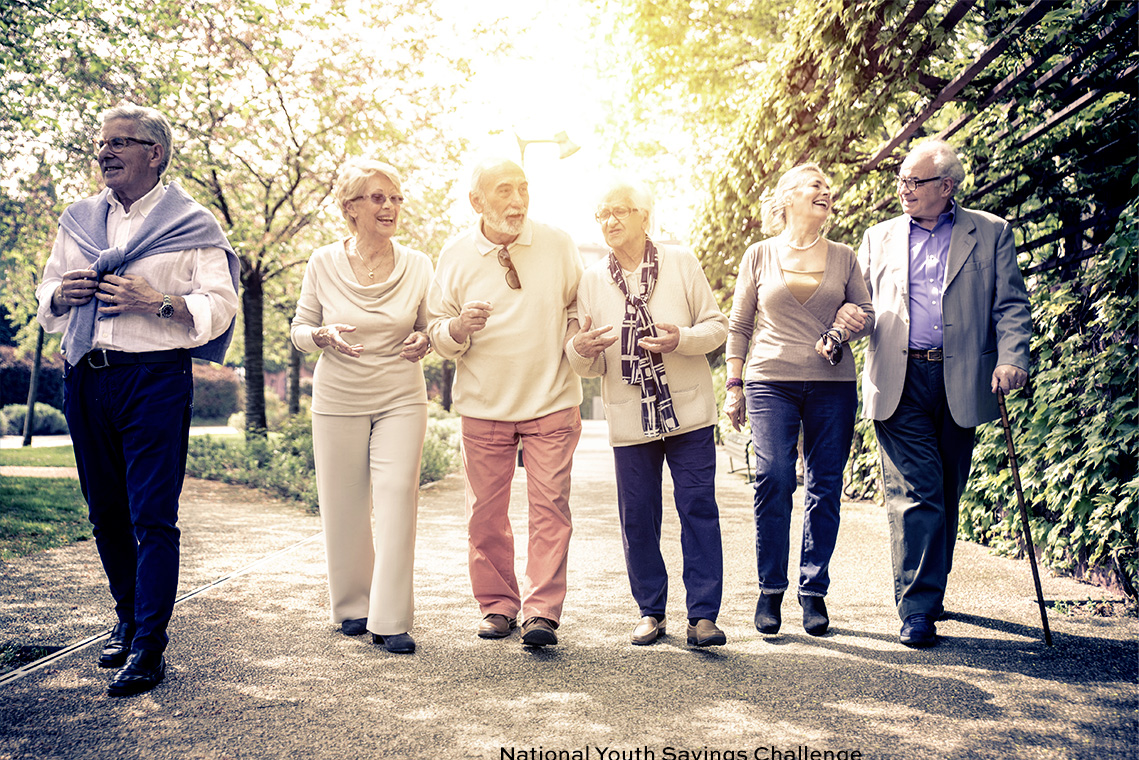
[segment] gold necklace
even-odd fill
[[[375,269],[379,266],[378,264],[374,267],[369,268],[363,255],[359,250],[354,239],[353,238],[352,245],[353,251],[355,252],[362,265],[368,272],[369,279],[374,281],[374,275]],[[392,249],[394,252],[394,245]]]

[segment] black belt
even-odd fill
[[[911,359],[916,359],[934,362],[943,362],[943,349],[938,348],[932,349],[916,349],[910,348],[907,353]]]
[[[130,365],[144,363],[171,362],[182,360],[188,349],[173,349],[144,352],[129,352],[101,349],[95,349],[83,356],[80,361],[86,362],[91,368],[98,369],[114,366]]]

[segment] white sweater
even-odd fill
[[[657,245],[658,277],[647,307],[655,323],[671,323],[681,329],[677,350],[661,355],[679,427],[666,435],[672,436],[715,424],[717,412],[710,369],[706,355],[724,343],[728,332],[728,320],[720,311],[699,262],[691,252],[677,246]],[[602,376],[602,396],[609,428],[609,442],[614,447],[642,444],[655,439],[646,437],[641,426],[641,386],[626,384],[621,376],[621,349],[619,340],[591,361],[576,352],[570,340],[566,345],[566,353],[574,370],[584,377]],[[577,294],[579,318],[591,317],[593,328],[612,324],[612,335],[619,336],[625,311],[625,298],[610,276],[607,257],[589,267],[583,275]],[[632,279],[633,287],[640,287],[639,274]]]

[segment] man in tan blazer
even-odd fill
[[[910,647],[935,644],[935,621],[944,613],[943,600],[956,537],[959,501],[968,476],[976,426],[1000,416],[995,393],[1023,387],[1029,374],[1030,303],[1017,263],[1012,230],[1007,221],[988,213],[961,207],[953,198],[965,175],[961,161],[947,142],[929,141],[917,146],[902,163],[896,185],[904,214],[870,228],[863,238],[858,256],[878,320],[869,341],[862,385],[864,417],[874,420],[883,466],[897,609],[903,622],[899,640]]]

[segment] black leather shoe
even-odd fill
[[[388,635],[372,634],[372,643],[376,645],[382,645],[387,652],[400,654],[405,653],[414,653],[416,646],[413,639],[408,632]]]
[[[112,696],[130,696],[151,690],[165,678],[165,662],[162,652],[140,650],[131,652],[124,667],[116,673],[108,686],[108,694]]]
[[[907,646],[918,648],[933,646],[936,640],[936,634],[935,623],[929,615],[923,614],[914,614],[905,618],[900,633],[900,642]]]
[[[769,594],[761,592],[757,603],[755,617],[755,626],[760,633],[767,634],[777,634],[781,626],[781,604],[784,596],[783,592]]]
[[[827,632],[829,625],[829,618],[823,597],[799,594],[798,600],[803,612],[803,619],[804,631],[813,636],[822,636]]]
[[[113,627],[109,638],[105,644],[98,658],[98,665],[103,668],[122,667],[126,661],[129,654],[134,634],[134,628],[132,624],[120,622]]]
[[[367,632],[367,618],[360,618],[356,619],[347,619],[341,622],[341,631],[344,635],[351,636],[356,636],[361,635]]]

